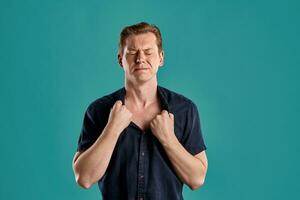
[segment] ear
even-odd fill
[[[163,66],[164,62],[164,51],[162,50],[159,55],[160,59],[160,63],[159,66]]]
[[[119,52],[118,54],[118,62],[121,68],[122,67],[123,69],[122,60],[122,56]]]

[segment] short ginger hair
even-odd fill
[[[161,33],[159,29],[156,25],[147,23],[148,22],[141,22],[139,23],[124,27],[121,32],[120,35],[119,47],[118,54],[122,54],[126,43],[126,40],[129,36],[134,35],[151,32],[152,33],[156,36],[156,41],[159,52],[160,52],[163,50],[162,43],[162,38]]]

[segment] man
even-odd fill
[[[125,73],[125,87],[111,93],[96,100],[89,105],[85,114],[81,133],[78,142],[78,148],[73,160],[73,169],[77,183],[84,188],[88,188],[97,182],[102,193],[103,200],[145,200],[176,200],[183,199],[182,194],[183,184],[187,184],[193,190],[199,188],[204,182],[208,164],[205,152],[206,148],[201,132],[199,115],[196,105],[188,98],[158,85],[157,80],[157,70],[163,65],[164,57],[161,34],[157,26],[143,22],[125,28],[121,31],[118,57],[118,61]]]

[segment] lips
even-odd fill
[[[143,70],[147,70],[149,68],[136,68],[135,71]]]

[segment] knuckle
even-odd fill
[[[114,103],[118,105],[122,104],[121,100],[118,100]]]
[[[162,113],[163,114],[165,115],[169,113],[165,110],[163,110]]]

